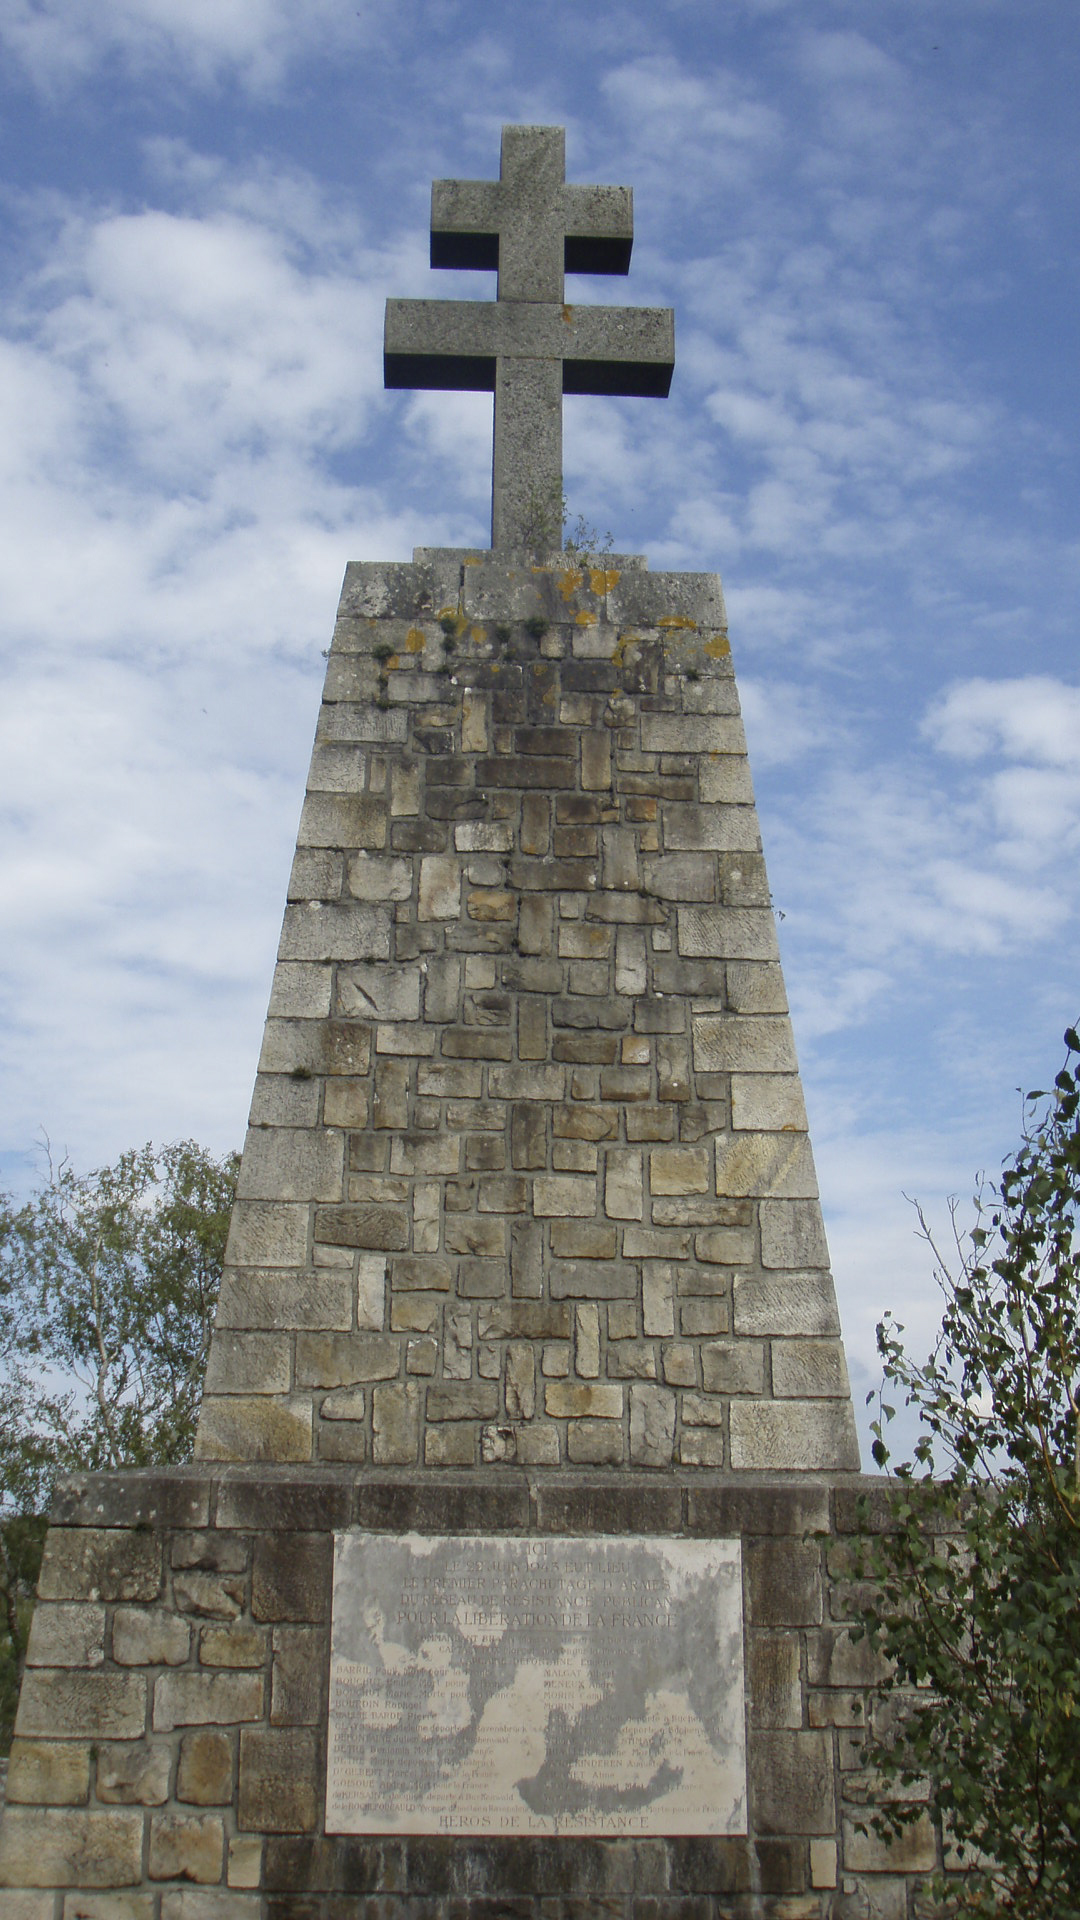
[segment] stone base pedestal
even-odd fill
[[[512,1468],[457,1476],[326,1467],[212,1467],[78,1478],[61,1493],[48,1536],[0,1837],[0,1920],[416,1920],[460,1920],[477,1915],[563,1920],[571,1915],[700,1916],[907,1915],[916,1885],[938,1857],[929,1822],[888,1857],[855,1830],[866,1782],[859,1770],[860,1697],[874,1677],[864,1644],[850,1640],[844,1550],[859,1492],[880,1482],[795,1476],[751,1478],[531,1475]],[[661,1535],[738,1540],[742,1552],[749,1832],[730,1838],[335,1837],[324,1834],[333,1536],[349,1530],[547,1536]]]

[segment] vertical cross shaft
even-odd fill
[[[566,185],[563,132],[560,128],[505,127],[499,181],[436,181],[432,191],[431,265],[498,270],[496,302],[387,301],[384,359],[386,384],[494,391],[492,547],[551,547],[561,543],[562,485],[562,397],[565,392],[666,395],[674,363],[674,327],[670,309],[572,307],[564,304],[564,272],[628,272],[632,239],[632,194],[625,188]]]

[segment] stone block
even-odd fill
[[[426,1414],[429,1421],[479,1419],[493,1419],[498,1411],[498,1389],[494,1381],[432,1383],[427,1387]]]
[[[679,1463],[689,1466],[719,1467],[724,1464],[724,1443],[722,1431],[714,1428],[687,1428],[682,1431],[678,1445]]]
[[[411,1464],[416,1461],[419,1439],[419,1390],[414,1381],[403,1385],[379,1385],[372,1391],[373,1459],[377,1465]]]
[[[868,1637],[856,1638],[849,1628],[823,1627],[821,1631],[807,1638],[807,1675],[810,1686],[851,1690],[868,1688],[881,1684],[888,1676],[889,1664],[877,1654]]]
[[[585,1419],[620,1420],[623,1412],[623,1390],[619,1385],[603,1384],[586,1384],[552,1381],[545,1386],[545,1409],[550,1418],[576,1420]]]
[[[353,1247],[370,1251],[403,1251],[408,1245],[408,1216],[402,1207],[389,1204],[370,1203],[332,1207],[319,1207],[316,1216],[315,1238],[324,1244]]]
[[[461,862],[451,855],[433,855],[421,858],[417,914],[419,921],[452,920],[459,918],[461,907]]]
[[[630,1459],[635,1466],[670,1468],[673,1456],[676,1409],[676,1393],[661,1387],[634,1384],[629,1390],[630,1408]]]
[[[270,1718],[273,1725],[315,1724],[319,1721],[323,1706],[323,1681],[327,1664],[325,1628],[306,1626],[282,1625],[274,1628],[273,1643],[274,1647]]]
[[[55,1897],[52,1891],[38,1891],[7,1889],[0,1887],[0,1920],[54,1920]],[[140,1920],[153,1920],[149,1909],[145,1915],[140,1916]]]
[[[328,1534],[313,1532],[283,1532],[258,1539],[255,1544],[252,1581],[252,1614],[256,1620],[277,1622],[320,1623],[329,1617],[332,1541]]]
[[[112,1644],[113,1658],[118,1664],[126,1666],[156,1665],[179,1666],[187,1660],[190,1649],[191,1630],[188,1622],[177,1615],[159,1609],[147,1610],[128,1607],[117,1607],[113,1621]]]
[[[701,1352],[703,1384],[707,1392],[729,1395],[761,1395],[765,1392],[764,1349],[762,1342],[736,1339],[715,1341],[703,1346]]]
[[[709,1014],[693,1015],[692,1026],[694,1067],[699,1072],[759,1071],[776,1073],[795,1070],[796,1064],[790,1024],[785,1017],[763,1016],[750,1018],[727,1013]]]
[[[733,1402],[731,1410],[731,1465],[737,1470],[764,1471],[858,1471],[861,1462],[850,1401]]]
[[[89,1791],[90,1749],[88,1744],[74,1740],[58,1741],[15,1739],[10,1748],[6,1786],[7,1804],[77,1805],[86,1803]]]
[[[511,1342],[506,1349],[506,1367],[505,1396],[507,1418],[513,1422],[530,1420],[534,1417],[536,1401],[535,1351],[532,1345],[521,1342]]]
[[[224,1856],[224,1828],[220,1816],[155,1813],[151,1819],[148,1870],[151,1879],[182,1879],[213,1884],[221,1879]]]
[[[718,1194],[733,1197],[767,1195],[800,1198],[817,1198],[818,1187],[808,1137],[804,1134],[780,1133],[746,1133],[718,1136],[716,1143],[716,1190]]]
[[[268,1010],[268,1017],[321,1019],[328,1018],[331,1009],[332,970],[330,966],[311,963],[279,962],[275,969]]]
[[[576,1315],[575,1369],[580,1378],[595,1379],[600,1373],[600,1348],[599,1309],[595,1304],[589,1303],[577,1306]]]
[[[538,1217],[590,1217],[595,1213],[597,1198],[595,1181],[589,1178],[570,1175],[542,1175],[535,1179],[533,1185],[533,1212]]]
[[[653,1148],[649,1156],[651,1190],[653,1194],[674,1195],[705,1193],[710,1190],[710,1155],[706,1146],[666,1146]]]
[[[695,1347],[686,1343],[674,1343],[663,1346],[661,1358],[663,1377],[667,1385],[693,1389],[697,1382],[697,1359]]]
[[[774,1394],[779,1398],[847,1397],[850,1389],[843,1346],[841,1340],[799,1339],[777,1339],[772,1342],[772,1373]]]
[[[0,1886],[29,1888],[77,1886],[87,1888],[137,1886],[142,1880],[143,1815],[138,1811],[97,1811],[72,1808],[41,1810],[9,1805],[0,1824]]]
[[[571,1421],[567,1429],[567,1458],[574,1465],[621,1465],[624,1457],[624,1439],[621,1425],[605,1419],[578,1419]]]
[[[16,1717],[16,1733],[24,1737],[76,1735],[90,1740],[139,1738],[146,1725],[146,1680],[142,1676],[101,1671],[26,1668]]]
[[[228,1841],[226,1876],[229,1888],[258,1888],[262,1879],[264,1845],[262,1837],[254,1835],[235,1835]]]
[[[354,1334],[336,1333],[301,1333],[296,1336],[296,1377],[298,1386],[333,1388],[365,1382],[395,1378],[400,1371],[402,1353],[401,1342],[395,1335],[371,1332]]]
[[[352,1285],[347,1273],[314,1269],[269,1273],[225,1270],[217,1309],[215,1339],[222,1328],[291,1329],[301,1327],[346,1328],[352,1324]]]
[[[102,1605],[75,1603],[38,1604],[32,1621],[26,1656],[27,1667],[74,1667],[88,1669],[100,1666],[104,1659],[105,1610]]]
[[[206,1393],[265,1393],[279,1395],[287,1394],[291,1385],[291,1365],[290,1342],[286,1334],[249,1330],[242,1334],[215,1328],[204,1386]]]
[[[640,1221],[643,1216],[643,1173],[641,1152],[633,1149],[608,1148],[605,1157],[604,1207],[609,1219]]]
[[[265,1661],[267,1640],[266,1630],[237,1622],[204,1626],[200,1632],[199,1661],[202,1666],[210,1668],[241,1669],[260,1668]]]
[[[728,961],[742,960],[777,962],[776,932],[772,912],[766,908],[702,904],[679,905],[677,912],[679,957],[694,959],[712,957]],[[754,1070],[759,1062],[752,1051],[746,1059],[735,1057],[727,1062],[728,1067],[744,1067]],[[761,1070],[794,1070],[794,1057],[792,1052],[777,1068],[761,1066]]]
[[[141,1741],[117,1746],[103,1746],[98,1749],[96,1769],[96,1789],[98,1801],[108,1803],[149,1806],[161,1805],[168,1799],[172,1759],[169,1744],[162,1742]]]
[[[860,1832],[853,1817],[844,1820],[844,1865],[847,1872],[858,1872],[899,1874],[932,1872],[937,1864],[936,1836],[930,1816],[923,1813],[916,1821],[893,1840],[886,1842],[871,1833]]]
[[[359,962],[351,966],[339,967],[337,975],[337,1012],[346,1019],[406,1022],[419,1020],[421,975],[415,966]]]
[[[38,1586],[38,1598],[44,1600],[76,1600],[82,1602],[149,1601],[157,1599],[161,1588],[162,1552],[160,1537],[150,1533],[93,1527],[63,1528],[51,1527],[47,1536]]]
[[[389,959],[391,921],[389,908],[364,904],[328,903],[315,902],[308,904],[291,904],[286,908],[279,947],[279,960],[324,962]]]
[[[296,1728],[245,1728],[241,1735],[238,1816],[240,1828],[263,1833],[312,1832],[318,1827],[318,1739],[313,1731]]]
[[[671,1262],[647,1260],[642,1264],[642,1301],[643,1329],[646,1335],[669,1338],[675,1334],[675,1268]]]
[[[237,1189],[238,1197],[248,1200],[297,1201],[312,1200],[339,1200],[342,1196],[344,1136],[334,1130],[276,1127],[250,1130],[246,1140]]]
[[[288,1397],[207,1395],[202,1403],[196,1446],[196,1457],[204,1460],[290,1462],[310,1460],[312,1451],[312,1411],[309,1397],[297,1396]]]
[[[826,1270],[759,1276],[735,1275],[733,1290],[734,1330],[741,1335],[776,1336],[805,1336],[839,1334],[839,1323],[834,1288],[830,1273]]]
[[[280,1127],[310,1129],[315,1127],[318,1121],[319,1085],[315,1078],[302,1081],[280,1074],[257,1074],[249,1116],[249,1128]]]
[[[260,1201],[238,1202],[233,1207],[227,1249],[227,1264],[235,1268],[252,1267],[293,1268],[305,1266],[307,1256],[308,1209],[306,1205]]]
[[[231,1738],[219,1730],[197,1729],[185,1734],[181,1741],[175,1798],[182,1802],[207,1806],[226,1805],[231,1802],[233,1786],[233,1747]]]
[[[738,1131],[778,1132],[805,1132],[807,1124],[801,1081],[796,1073],[733,1073],[731,1083],[731,1125]]]
[[[827,1733],[760,1729],[750,1748],[752,1817],[758,1830],[765,1834],[802,1835],[835,1833],[836,1815],[831,1739]]]
[[[816,1542],[765,1537],[746,1543],[750,1619],[755,1627],[802,1627],[820,1624],[822,1617],[821,1551]]]
[[[680,902],[706,902],[715,900],[717,893],[717,874],[715,858],[708,852],[666,852],[662,855],[642,859],[642,887],[644,892],[659,899]],[[665,815],[665,842],[667,838],[667,824]]]
[[[413,871],[411,860],[401,857],[390,857],[361,851],[352,855],[348,863],[348,892],[354,899],[371,902],[408,900],[411,896]]]
[[[174,1672],[161,1675],[154,1684],[153,1725],[155,1732],[169,1732],[180,1727],[206,1725],[227,1725],[262,1719],[264,1711],[264,1685],[261,1673],[205,1672]]]
[[[830,1263],[819,1204],[814,1199],[765,1199],[760,1205],[760,1221],[762,1264],[767,1269],[827,1268]]]
[[[731,1328],[730,1306],[725,1297],[698,1299],[684,1299],[679,1306],[680,1331],[687,1338],[707,1337],[730,1332]]]
[[[802,1689],[800,1675],[800,1648],[798,1635],[787,1632],[760,1632],[755,1628],[748,1639],[747,1656],[748,1691],[751,1726],[765,1728],[801,1728],[803,1724]]]

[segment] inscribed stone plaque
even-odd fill
[[[747,1832],[740,1543],[660,1537],[514,1538],[348,1533],[337,1535],[332,1628],[326,1827],[330,1833],[401,1833],[706,1835]]]

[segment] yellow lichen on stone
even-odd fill
[[[711,658],[723,658],[730,655],[730,642],[725,634],[717,634],[713,639],[705,643],[703,652]]]
[[[597,595],[613,590],[617,586],[620,576],[619,570],[614,569],[590,568],[590,584],[592,592]]]
[[[479,647],[486,644],[488,636],[485,628],[481,626],[477,625],[472,627],[470,633],[470,637],[474,645]]]
[[[670,615],[661,617],[658,621],[659,628],[668,630],[678,629],[697,631],[697,623],[687,615]]]
[[[583,610],[576,613],[575,618],[575,623],[580,626],[594,626],[598,624],[598,617],[593,611]]]
[[[569,568],[561,576],[558,583],[560,592],[564,600],[568,602],[584,583],[584,574],[581,570],[574,568]]]
[[[620,668],[624,664],[626,655],[629,650],[640,646],[640,636],[631,631],[619,634],[612,654],[612,664]]]
[[[406,650],[411,654],[421,653],[424,648],[425,641],[423,632],[418,628],[414,627],[409,629],[406,638]]]

